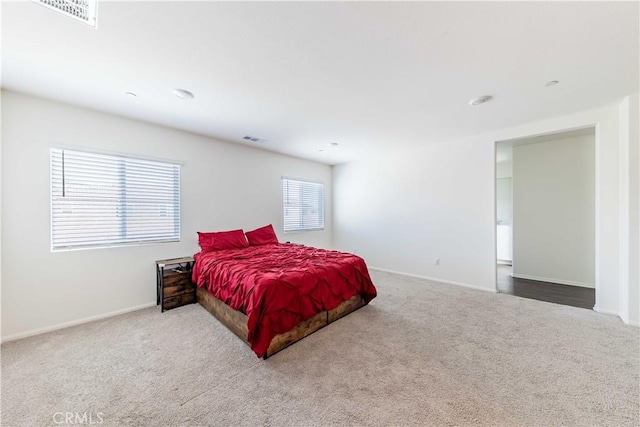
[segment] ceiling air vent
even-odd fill
[[[65,15],[85,23],[95,28],[97,27],[97,0],[31,0],[34,2]]]
[[[249,136],[247,135],[242,138],[243,140],[252,142],[257,143],[264,143],[268,141],[266,139]]]

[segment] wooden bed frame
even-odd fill
[[[266,359],[281,350],[298,341],[329,324],[366,305],[363,299],[360,295],[356,295],[341,304],[333,310],[323,311],[308,319],[300,323],[289,331],[278,335],[273,338],[267,351],[264,357]],[[197,301],[201,305],[243,341],[248,345],[247,339],[248,333],[247,322],[248,318],[244,313],[235,310],[231,308],[223,302],[212,295],[203,288],[197,286]]]

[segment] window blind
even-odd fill
[[[51,149],[51,232],[52,250],[86,247],[100,247],[124,244],[152,242],[179,241],[180,237],[180,165],[176,164],[88,152],[62,149]]]
[[[324,185],[320,183],[315,183],[284,178],[282,179],[283,189],[284,232],[316,230],[320,230],[324,229]]]

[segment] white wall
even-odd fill
[[[637,93],[628,98],[629,108],[629,122],[628,127],[624,130],[628,131],[629,139],[629,170],[630,224],[629,234],[631,237],[629,248],[629,296],[628,301],[624,301],[624,296],[621,302],[628,304],[629,315],[628,319],[628,323],[640,326],[640,95]]]
[[[2,131],[2,120],[0,120],[0,332],[2,329],[2,318],[1,314],[2,300],[2,137],[1,139]],[[2,97],[0,92],[0,118],[2,114]]]
[[[595,134],[517,146],[513,148],[513,273],[514,277],[595,288]]]
[[[622,237],[620,247],[621,255],[620,265],[621,277],[621,316],[627,323],[640,325],[639,305],[632,302],[640,300],[640,176],[639,115],[639,97],[637,93],[624,99],[620,105],[620,124],[621,142],[620,159],[621,165],[620,174],[621,184],[620,199],[621,213],[620,232]]]
[[[507,262],[511,263],[513,259],[513,234],[512,230],[513,218],[512,187],[511,172],[508,177],[502,178],[498,176],[496,180],[496,207],[497,229],[497,258],[499,262]],[[501,162],[496,165],[499,166],[507,162]],[[499,168],[496,168],[497,172],[499,172]]]
[[[512,193],[512,177],[507,178],[497,178],[496,183],[496,198],[497,220],[509,225],[512,222],[513,218]]]
[[[332,247],[331,205],[332,195],[331,167],[243,146],[15,93],[3,91],[2,96],[2,338],[6,340],[59,326],[155,303],[155,279],[154,260],[189,255],[198,251],[196,231],[212,231],[239,228],[252,229],[272,222],[281,241],[289,240],[320,247]],[[181,176],[181,222],[182,238],[180,242],[103,249],[81,250],[54,253],[50,252],[49,149],[52,143],[183,161]],[[281,179],[283,175],[325,183],[326,226],[324,231],[284,235],[282,231]]]
[[[496,178],[498,179],[509,178],[512,176],[512,164],[511,160],[507,160],[509,161],[502,161],[497,163],[496,166]]]
[[[382,153],[360,161],[334,167],[334,245],[343,250],[358,250],[371,266],[478,287],[495,292],[495,142],[592,126],[596,125],[596,311],[617,315],[620,311],[620,277],[619,134],[619,113],[617,105],[526,124],[460,140],[424,146],[418,149]],[[434,265],[434,257],[441,257],[441,266]]]
[[[494,176],[495,162],[492,142],[464,141],[459,143],[430,145],[415,151],[400,151],[334,167],[334,242],[338,249],[358,252],[370,266],[493,290],[495,286],[495,257]],[[434,258],[440,258],[440,265],[435,265]]]

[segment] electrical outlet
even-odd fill
[[[434,265],[439,266],[440,264],[440,258],[438,257],[437,256],[434,260]]]

